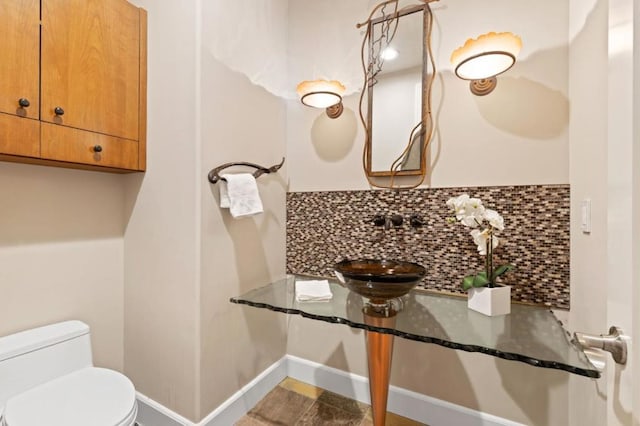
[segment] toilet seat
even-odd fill
[[[38,386],[9,399],[5,406],[2,426],[38,426],[42,425],[53,426],[130,426],[134,424],[137,412],[134,386],[127,377],[115,371],[96,367],[87,367]]]

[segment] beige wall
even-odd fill
[[[124,177],[110,174],[20,164],[0,163],[0,193],[4,202],[0,211],[0,310],[0,335],[68,319],[81,319],[91,326],[95,365],[118,369],[123,369],[123,279]]]
[[[225,68],[200,49],[201,29],[207,27],[201,2],[162,3],[141,0],[134,3],[147,9],[149,18],[148,86],[148,172],[125,176],[0,162],[0,190],[6,203],[0,211],[0,307],[3,313],[0,323],[0,335],[64,319],[79,318],[92,326],[95,364],[122,370],[133,380],[138,391],[192,420],[202,418],[285,353],[284,316],[230,305],[228,298],[284,275],[286,165],[280,174],[262,177],[259,182],[266,213],[253,219],[235,220],[217,207],[217,189],[205,181],[206,171],[221,163],[237,160],[272,165],[285,156],[285,103]]]
[[[446,401],[527,424],[536,425],[566,425],[568,421],[566,408],[568,372],[530,367],[518,362],[508,361],[486,355],[452,350],[435,345],[396,338],[394,344],[391,384],[406,389]],[[331,324],[292,316],[289,324],[288,353],[309,360],[366,377],[367,371],[364,333],[360,330],[351,329],[343,325]]]
[[[568,373],[554,370],[535,368],[518,362],[508,361],[486,355],[452,350],[429,344],[396,338],[394,348],[391,384],[412,391],[526,424],[539,425],[568,425],[567,392]],[[287,353],[296,356],[366,377],[367,373],[364,333],[344,326],[320,322],[293,316],[289,321]]]
[[[201,28],[207,28],[200,1],[164,3],[140,0],[134,3],[148,10],[148,172],[126,176],[16,164],[0,163],[0,190],[6,203],[0,211],[0,307],[3,313],[0,323],[0,335],[59,320],[78,318],[92,326],[95,364],[122,370],[133,380],[138,391],[192,420],[198,421],[285,353],[284,316],[232,306],[227,299],[284,275],[286,165],[280,174],[259,179],[265,210],[262,216],[236,221],[217,207],[217,191],[204,180],[207,170],[221,163],[237,160],[272,165],[285,155],[285,104],[221,65],[200,50]]]
[[[130,211],[125,233],[125,371],[141,393],[193,420],[197,415],[197,389],[199,342],[198,316],[199,306],[199,284],[197,280],[198,230],[196,200],[197,165],[195,80],[196,76],[196,1],[166,2],[136,2],[148,11],[148,129],[147,172],[143,175],[129,176],[127,183],[127,207]]]
[[[210,57],[199,41],[207,33],[207,3],[196,0],[176,3],[139,0],[134,3],[149,10],[149,172],[128,176],[0,163],[0,192],[7,201],[0,211],[0,277],[1,334],[62,319],[79,318],[91,324],[96,364],[126,371],[141,392],[194,421],[200,419],[285,353],[285,339],[288,353],[359,374],[365,374],[363,335],[348,328],[231,305],[227,299],[284,274],[284,189],[295,191],[368,188],[360,165],[362,136],[357,119],[357,96],[346,97],[343,117],[331,122],[321,112],[275,98]],[[497,91],[485,98],[474,98],[445,65],[435,91],[440,129],[432,150],[432,186],[487,185],[530,183],[572,183],[573,204],[583,197],[600,198],[598,162],[606,139],[593,99],[603,93],[584,90],[594,82],[585,71],[607,74],[590,49],[601,46],[602,2],[572,2],[570,59],[566,59],[569,12],[565,2],[544,2],[531,11],[505,0],[483,4],[483,10],[502,11],[490,19],[478,20],[469,15],[474,9],[453,3],[435,9],[439,28],[436,33],[438,62],[446,65],[449,52],[466,38],[492,29],[511,30],[522,35],[525,46],[520,62],[500,80]],[[470,354],[398,339],[392,384],[497,415],[532,424],[567,424],[567,375],[476,354]],[[259,180],[267,214],[237,222],[216,207],[217,194],[203,178],[208,169],[226,161],[245,160],[271,165],[286,151],[287,162],[282,172]],[[572,322],[589,321],[599,331],[601,318],[586,311],[590,298],[583,285],[597,282],[585,267],[602,261],[597,234],[588,239],[572,231],[572,274],[581,289],[572,292]],[[494,170],[477,174],[472,168],[489,153],[498,156]],[[597,392],[587,380],[571,376],[571,391]],[[585,419],[601,418],[600,404],[594,404]],[[569,148],[567,98],[571,100],[571,144]],[[604,226],[602,211],[595,210],[594,227]]]
[[[633,237],[632,258],[637,259],[640,255],[640,209],[640,166],[640,144],[638,140],[640,136],[640,84],[636,83],[640,80],[637,72],[634,79],[635,83],[633,89],[633,136],[635,141],[633,149],[632,162],[635,166],[633,170],[633,206]],[[635,325],[631,338],[634,343],[632,361],[635,366],[633,373],[633,383],[640,384],[640,327],[636,326],[640,323],[640,262],[635,261],[633,265],[633,278],[630,284],[633,289],[632,320]],[[634,7],[634,46],[634,59],[633,66],[635,70],[640,70],[640,7]],[[633,413],[636,424],[640,423],[640,391],[636,388],[633,393]]]
[[[285,172],[263,177],[258,181],[266,213],[254,218],[235,220],[218,207],[218,187],[207,183],[206,174],[212,168],[229,161],[248,161],[270,166],[278,162],[285,153],[284,103],[218,63],[201,40],[216,36],[215,27],[207,25],[214,9],[212,4],[196,1],[175,3],[139,2],[149,14],[149,62],[148,169],[144,177],[131,177],[127,183],[127,205],[131,211],[125,234],[125,370],[140,392],[191,420],[199,421],[285,353],[283,318],[273,313],[251,310],[229,303],[229,298],[284,276],[284,226]]]
[[[570,96],[572,103],[570,132],[571,136],[570,153],[571,208],[572,214],[571,243],[571,306],[569,326],[576,331],[586,330],[597,333],[608,329],[606,309],[602,304],[607,300],[606,285],[601,285],[607,281],[607,123],[606,119],[608,98],[606,86],[608,68],[607,51],[608,1],[577,1],[571,1]],[[606,380],[591,381],[583,378],[570,376],[570,419],[572,425],[597,424],[606,424]],[[587,197],[592,200],[592,232],[586,235],[580,231],[580,202]],[[593,90],[593,81],[602,81],[601,90]]]
[[[568,36],[568,2],[544,1],[533,6],[506,0],[493,0],[481,4],[469,2],[436,3],[433,7],[435,21],[432,44],[439,75],[433,86],[433,106],[437,127],[430,149],[430,185],[436,187],[485,185],[569,183],[569,163]],[[304,108],[294,101],[290,103],[288,115],[288,154],[297,160],[290,165],[290,191],[365,189],[369,187],[360,167],[363,137],[358,114],[358,94],[345,98],[346,111],[343,116],[333,121],[326,118],[322,111]],[[449,60],[450,53],[467,39],[489,31],[512,31],[523,38],[523,48],[518,61],[513,68],[499,78],[496,90],[490,96],[478,97],[470,94],[467,83],[454,77]],[[353,23],[363,20],[362,16],[353,16]],[[307,173],[311,164],[315,173]],[[544,31],[539,25],[544,21]],[[476,19],[479,13],[484,19]],[[297,33],[299,39],[305,35]]]
[[[635,83],[633,89],[633,136],[635,140],[631,163],[636,165],[633,169],[633,203],[633,237],[632,258],[637,259],[640,255],[640,218],[640,172],[640,144],[638,140],[640,136],[640,84],[636,83],[640,80],[637,72],[634,79]],[[630,284],[633,288],[632,317],[633,324],[635,324],[631,338],[634,343],[633,348],[632,362],[636,366],[633,371],[633,383],[640,384],[640,327],[636,325],[640,323],[640,262],[635,261],[633,265],[633,278]],[[633,21],[634,25],[634,59],[633,66],[635,70],[640,70],[640,7],[634,7]],[[636,388],[633,393],[633,413],[636,424],[640,423],[640,391]]]
[[[569,183],[569,84],[568,75],[569,27],[568,2],[547,1],[525,8],[520,2],[490,1],[475,8],[469,2],[435,5],[436,29],[433,34],[435,55],[441,73],[434,86],[434,103],[438,125],[431,151],[432,172],[429,183],[435,187]],[[518,363],[397,339],[391,384],[526,424],[559,425],[568,423],[568,373],[538,369]],[[368,189],[361,167],[361,126],[357,119],[357,95],[345,98],[346,113],[336,121],[327,120],[322,111],[306,108],[293,101],[288,104],[287,150],[290,161],[289,174],[291,191]],[[522,36],[524,47],[519,61],[508,73],[500,77],[495,92],[483,98],[472,96],[466,83],[454,77],[448,61],[450,52],[467,38],[489,31],[514,31]],[[363,334],[346,328],[293,317],[290,322],[287,353],[366,376]],[[492,164],[485,170],[478,169],[485,164]],[[473,14],[482,14],[483,20],[478,19]]]
[[[213,7],[212,3],[204,3],[202,12],[203,36],[200,97],[201,113],[201,150],[198,167],[200,168],[201,225],[201,299],[200,303],[201,341],[201,417],[209,413],[268,367],[286,354],[286,315],[229,303],[230,298],[283,277],[285,273],[285,219],[286,174],[289,158],[278,173],[261,176],[257,181],[265,213],[249,218],[233,219],[228,211],[219,208],[219,184],[211,185],[206,182],[205,175],[211,169],[227,162],[248,161],[269,167],[280,162],[286,154],[285,116],[285,102],[258,86],[254,86],[245,76],[230,70],[213,57],[209,42],[216,38],[216,28],[205,24],[212,21]],[[225,172],[244,172],[253,170],[244,168],[229,168]],[[273,22],[274,28],[285,33],[286,27]]]

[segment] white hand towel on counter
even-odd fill
[[[327,280],[307,280],[303,281],[295,281],[295,293],[297,301],[327,301],[332,299],[332,293],[329,284]]]
[[[226,188],[228,197],[230,213],[235,218],[240,218],[255,215],[263,212],[263,207],[258,190],[255,178],[252,174],[245,173],[239,174],[226,174],[221,176],[226,180]],[[221,208],[225,200],[223,197],[223,189],[221,189]]]

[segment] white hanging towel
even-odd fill
[[[332,293],[329,284],[327,280],[308,280],[304,281],[295,281],[295,295],[297,301],[327,301],[332,299]]]
[[[252,174],[245,173],[239,174],[226,174],[221,176],[226,180],[226,187],[227,197],[223,197],[223,191],[222,186],[220,191],[221,199],[220,198],[221,207],[225,207],[222,203],[226,203],[228,197],[228,205],[232,217],[239,218],[255,215],[263,212],[263,207],[258,190],[255,178]]]
[[[227,182],[223,180],[219,180],[218,182],[220,193],[220,207],[223,208],[229,208],[230,206],[230,201],[228,193],[227,184]]]

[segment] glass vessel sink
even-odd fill
[[[353,292],[367,298],[374,304],[382,304],[389,300],[406,295],[415,287],[426,274],[426,269],[421,265],[409,262],[389,260],[363,259],[361,260],[343,260],[334,266],[335,274],[342,283]]]

